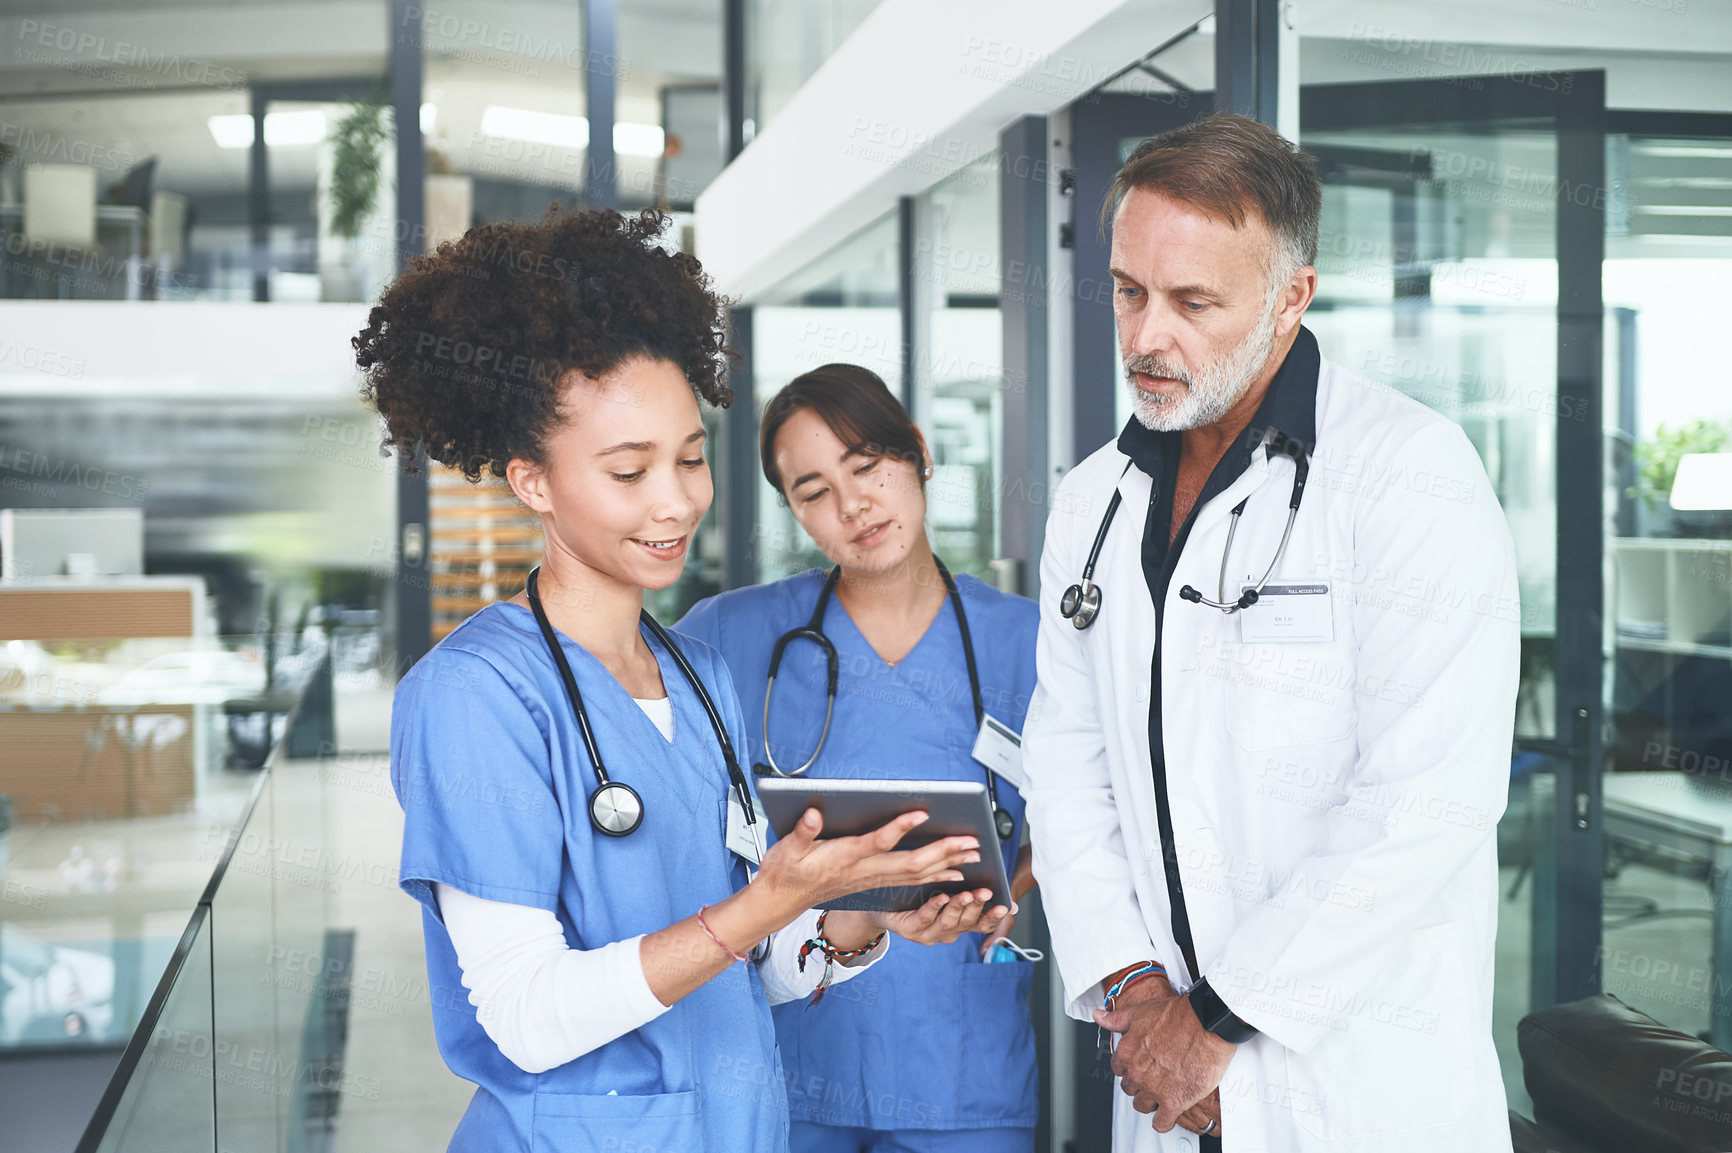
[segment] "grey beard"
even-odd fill
[[[1134,354],[1123,359],[1127,385],[1130,389],[1135,417],[1145,428],[1160,432],[1184,431],[1217,423],[1243,396],[1253,376],[1264,364],[1273,345],[1276,309],[1272,305],[1246,339],[1222,359],[1194,373],[1152,354]],[[1186,391],[1179,399],[1170,401],[1150,396],[1137,387],[1135,374],[1139,372],[1184,383]]]

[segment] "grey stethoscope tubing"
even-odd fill
[[[763,743],[767,763],[753,766],[758,775],[801,776],[816,762],[827,738],[837,694],[839,661],[836,649],[823,630],[823,621],[829,601],[840,576],[840,566],[834,566],[827,576],[810,619],[807,623],[780,636],[772,651],[766,688],[763,718]],[[788,644],[795,639],[807,639],[818,645],[825,655],[827,666],[827,697],[824,727],[817,746],[804,764],[788,772],[777,766],[770,751],[769,728],[770,702],[781,659]],[[955,581],[942,561],[935,555],[934,559],[959,623],[977,730],[985,717],[976,661],[962,599]],[[986,771],[986,783],[996,831],[1001,840],[1008,840],[1015,831],[1015,820],[999,803],[994,772],[989,767]]]
[[[1240,517],[1249,500],[1248,496],[1233,508],[1218,581],[1217,599],[1211,600],[1188,583],[1179,590],[1180,599],[1214,608],[1227,615],[1254,605],[1286,551],[1308,477],[1308,462],[1302,445],[1275,431],[1267,442],[1271,449],[1289,456],[1294,462],[1295,472],[1287,520],[1279,546],[1260,580],[1233,602],[1225,599],[1225,578],[1232,543]],[[1121,501],[1121,494],[1116,487],[1096,534],[1080,582],[1066,589],[1060,600],[1060,614],[1080,630],[1089,628],[1098,616],[1101,604],[1101,590],[1092,580],[1098,557]],[[1132,466],[1127,462],[1124,473]]]
[[[1289,511],[1281,540],[1272,561],[1253,588],[1245,590],[1237,600],[1229,602],[1225,597],[1225,579],[1232,541],[1241,516],[1249,497],[1242,500],[1232,509],[1228,535],[1223,551],[1216,601],[1204,597],[1201,592],[1188,584],[1182,587],[1179,593],[1181,599],[1211,607],[1228,614],[1246,609],[1257,602],[1263,589],[1286,551],[1308,477],[1308,463],[1302,446],[1277,432],[1271,440],[1271,447],[1290,456],[1294,463],[1295,473],[1289,504]]]
[[[537,589],[539,565],[528,574],[526,591],[532,610],[557,667],[576,717],[583,742],[599,785],[589,798],[588,811],[593,826],[606,836],[626,837],[641,825],[645,808],[639,794],[627,784],[612,780],[606,771],[583,701],[567,659],[542,606]],[[714,702],[679,647],[663,627],[645,610],[640,610],[640,618],[670,654],[702,704],[721,749],[730,780],[742,804],[746,822],[757,839],[756,812],[748,784]]]

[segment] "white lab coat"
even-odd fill
[[[1175,841],[1199,966],[1228,1005],[1262,1033],[1237,1049],[1221,1085],[1225,1153],[1509,1151],[1505,1095],[1490,1032],[1497,891],[1495,827],[1505,805],[1518,671],[1519,614],[1513,542],[1476,451],[1458,427],[1418,403],[1323,360],[1318,386],[1317,441],[1302,507],[1276,581],[1331,584],[1332,642],[1242,644],[1237,619],[1178,598],[1187,582],[1214,599],[1231,508],[1248,496],[1228,570],[1228,600],[1269,565],[1286,520],[1294,465],[1257,449],[1245,474],[1199,510],[1167,593],[1160,655],[1165,749]],[[1180,990],[1193,983],[1174,940],[1161,857],[1147,728],[1156,621],[1139,555],[1152,482],[1110,444],[1070,471],[1056,493],[1042,558],[1037,690],[1024,729],[1024,755],[1034,860],[1070,1015],[1086,1020],[1101,1003],[1103,975],[1150,956],[1164,963]],[[1124,498],[1095,570],[1104,601],[1094,626],[1079,632],[1057,612],[1062,590],[1077,580],[1115,484]],[[1196,1138],[1179,1128],[1163,1138],[1115,1085],[1114,1151],[1196,1150]]]

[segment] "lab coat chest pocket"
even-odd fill
[[[638,1153],[690,1153],[706,1149],[698,1091],[693,1090],[662,1094],[579,1094],[536,1091],[534,1102],[533,1153],[600,1153],[607,1151],[634,1150]]]
[[[1356,721],[1354,655],[1340,628],[1339,606],[1331,605],[1338,618],[1334,639],[1326,642],[1244,642],[1232,620],[1224,617],[1204,639],[1198,673],[1218,686],[1229,733],[1240,747],[1252,751],[1341,740],[1352,736]]]

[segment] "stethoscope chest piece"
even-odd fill
[[[589,815],[594,827],[606,836],[622,837],[634,832],[641,824],[644,813],[644,806],[638,793],[628,785],[621,782],[613,781],[601,786],[592,794],[589,804]]]
[[[539,565],[529,571],[525,589],[535,619],[555,664],[579,728],[582,742],[598,785],[589,797],[588,810],[593,828],[609,837],[625,837],[640,828],[644,814],[644,800],[632,786],[609,778],[576,679],[538,594]],[[718,743],[731,784],[755,834],[756,822],[749,784],[739,766],[735,752],[717,708],[697,674],[668,632],[645,610],[640,610],[640,621],[661,643],[702,705]]]
[[[1067,619],[1079,630],[1087,629],[1099,613],[1101,602],[1101,592],[1099,586],[1086,579],[1079,583],[1071,585],[1062,595],[1060,607],[1061,616]]]
[[[993,812],[995,828],[1000,841],[1008,841],[1015,831],[1015,824],[1014,819],[1008,811],[1001,807],[995,807]]]

